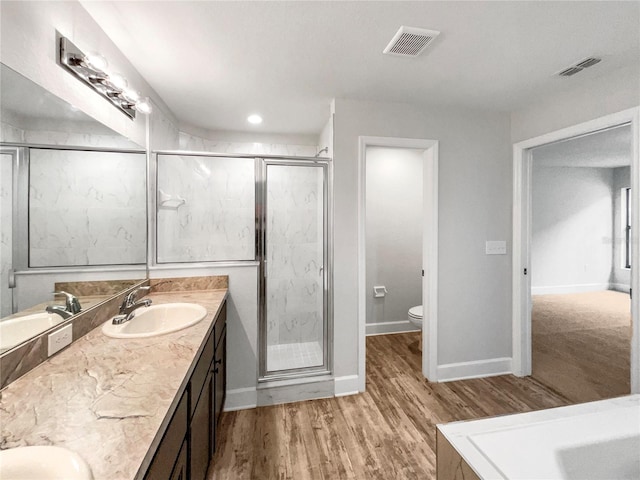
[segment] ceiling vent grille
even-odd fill
[[[401,26],[383,52],[385,54],[407,57],[415,57],[421,54],[428,45],[439,35],[439,31],[430,30],[413,27]]]
[[[557,73],[558,76],[564,77],[568,77],[577,74],[583,70],[599,63],[602,60],[599,58],[591,57],[583,60]]]

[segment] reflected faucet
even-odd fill
[[[147,307],[151,305],[152,301],[151,299],[147,299],[136,301],[139,292],[147,292],[152,288],[149,286],[144,286],[136,289],[129,293],[125,298],[119,310],[119,315],[115,316],[112,321],[113,324],[118,325],[126,322],[134,318],[136,309],[142,307]]]
[[[58,292],[54,292],[54,295],[65,295],[65,309],[72,314],[76,314],[81,312],[81,306],[78,298],[72,294],[64,291],[60,291]]]
[[[74,315],[72,314],[74,313],[68,312],[64,306],[50,305],[45,308],[47,313],[60,315],[63,319],[71,318],[70,317]]]
[[[50,305],[45,308],[48,313],[56,314],[60,315],[63,319],[67,319],[75,314],[80,313],[81,309],[80,303],[77,297],[72,294],[63,291],[55,292],[54,291],[54,295],[65,295],[65,306],[54,305]]]

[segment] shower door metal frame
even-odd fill
[[[332,241],[333,235],[332,214],[333,210],[332,187],[332,162],[326,159],[310,158],[301,158],[294,160],[290,158],[269,158],[259,157],[259,165],[256,181],[257,223],[257,234],[259,269],[259,284],[258,367],[258,382],[262,383],[271,381],[332,374],[333,344],[332,340],[333,282],[333,246]],[[323,262],[323,364],[319,366],[272,371],[267,371],[267,303],[266,292],[267,282],[266,245],[267,223],[266,213],[267,199],[267,167],[270,165],[310,167],[314,165],[322,168],[323,178]]]

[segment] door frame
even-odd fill
[[[422,373],[429,381],[437,381],[437,334],[438,294],[438,152],[439,144],[438,140],[388,137],[359,136],[358,178],[358,349],[358,387],[360,392],[364,392],[366,387],[366,209],[366,149],[370,146],[417,149],[424,150],[423,177],[423,257],[422,262],[425,273],[422,284],[423,312],[423,321],[422,330],[423,340]]]
[[[257,257],[259,261],[258,298],[258,343],[258,383],[331,374],[333,366],[333,332],[332,297],[333,260],[332,243],[333,227],[330,213],[332,209],[332,161],[321,158],[302,158],[296,159],[280,157],[256,157],[256,202],[259,212],[256,216]],[[322,283],[323,291],[323,364],[319,366],[269,371],[267,367],[267,348],[268,344],[267,323],[267,298],[266,294],[267,280],[267,210],[268,194],[267,190],[268,178],[267,171],[269,166],[306,167],[320,168],[323,176],[322,182],[323,200],[322,204],[323,214],[323,264],[321,268],[323,275]]]
[[[512,287],[512,365],[513,373],[518,376],[531,375],[532,367],[531,296],[531,281],[529,273],[531,264],[532,188],[532,168],[531,149],[538,146],[579,136],[623,124],[630,124],[632,131],[631,180],[632,202],[631,207],[633,228],[631,242],[632,256],[631,285],[632,291],[639,292],[640,282],[640,254],[638,228],[640,224],[640,191],[640,107],[635,107],[513,144],[513,254]],[[640,393],[640,297],[637,293],[631,300],[632,322],[631,361],[631,393]]]

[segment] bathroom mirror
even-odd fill
[[[65,309],[66,298],[53,292],[63,290],[78,297],[83,311],[121,292],[146,276],[147,233],[146,228],[146,153],[142,147],[113,131],[5,65],[0,63],[0,324],[8,328],[0,331],[0,355],[68,319],[58,314],[46,315],[45,308],[54,305]]]

